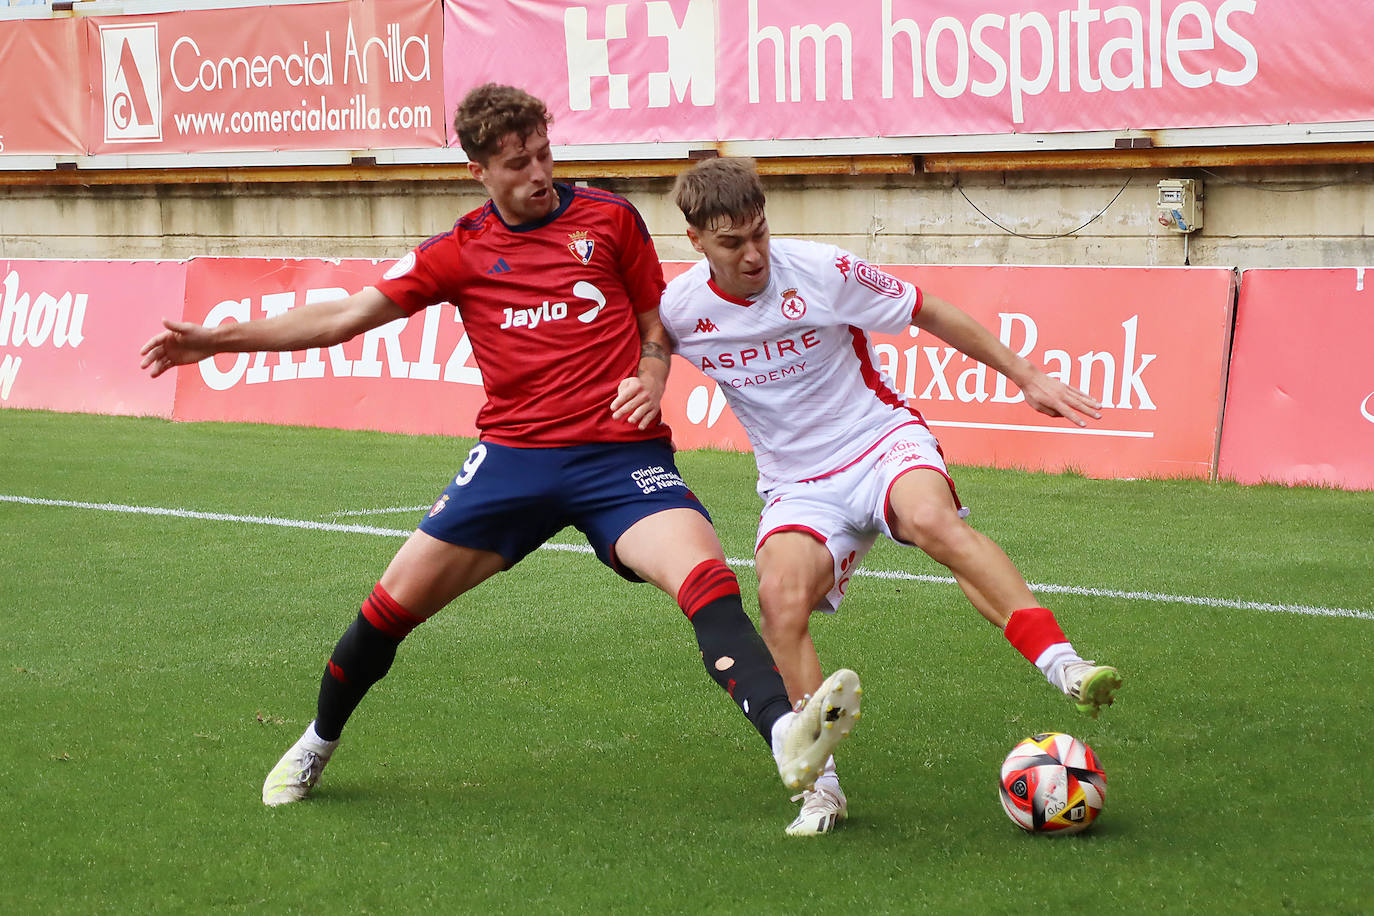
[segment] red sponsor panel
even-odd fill
[[[196,10],[160,14],[88,17],[85,21],[91,78],[86,139],[93,153],[131,153],[437,147],[445,144],[441,67],[442,13],[432,0],[351,0],[347,2]]]
[[[1237,310],[1220,454],[1219,475],[1245,483],[1271,482],[1328,485],[1351,489],[1374,489],[1374,365],[1369,358],[1374,335],[1374,268],[1336,269],[1260,269],[1243,271]]]
[[[585,0],[572,4],[550,0],[446,0],[445,79],[450,109],[467,89],[487,80],[515,83],[546,99],[554,114],[556,143],[596,143],[892,137],[1261,125],[1374,118],[1374,82],[1366,78],[1369,0],[1117,0],[1107,5],[1081,0],[983,0],[977,4],[930,0],[840,4],[829,0],[678,0],[628,4],[620,0]]]
[[[289,353],[222,354],[177,372],[176,419],[259,422],[424,434],[476,435],[475,415],[485,398],[468,339],[453,307],[445,303],[365,333],[341,345]],[[376,282],[390,261],[299,259],[202,258],[187,266],[185,319],[210,326],[271,316],[305,303],[343,297]]]
[[[0,22],[0,79],[4,100],[0,108],[0,154],[57,155],[78,155],[84,153],[83,136],[87,91],[84,33],[72,19],[27,19]]]
[[[899,265],[885,270],[967,310],[1011,349],[1067,383],[1086,390],[1104,404],[1103,418],[1081,429],[1066,420],[1046,417],[1030,409],[1017,389],[1005,379],[928,334],[911,329],[902,335],[872,335],[880,362],[898,392],[917,406],[941,441],[948,460],[954,463],[1055,471],[1071,469],[1096,477],[1208,477],[1213,475],[1233,285],[1233,272],[1222,268],[926,267]],[[747,448],[747,440],[715,384],[679,358],[663,409],[681,447]],[[673,264],[667,272],[673,276],[683,268]]]
[[[158,329],[161,317],[181,315],[187,265],[179,261],[82,261],[0,260],[0,405],[11,407],[132,415],[172,416],[174,383],[170,376],[151,381],[140,368],[139,348]]]

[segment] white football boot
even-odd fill
[[[809,695],[800,701],[795,712],[789,713],[778,723],[786,728],[775,745],[775,757],[782,780],[787,787],[794,790],[808,790],[812,788],[836,746],[851,732],[860,715],[862,688],[857,674],[850,669],[839,669],[826,678],[814,695]]]
[[[814,836],[829,832],[847,817],[847,800],[836,779],[819,780],[814,787],[792,797],[792,801],[803,801],[798,816],[785,830],[788,836]]]
[[[263,786],[262,797],[264,804],[270,806],[278,806],[305,799],[318,781],[323,770],[338,745],[338,741],[325,741],[316,736],[313,721],[299,740],[290,748],[269,773]]]

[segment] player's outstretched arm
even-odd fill
[[[670,366],[671,343],[656,308],[637,314],[642,348],[636,375],[621,381],[611,407],[614,419],[622,419],[645,430],[658,418]]]
[[[334,345],[407,314],[374,287],[367,287],[346,298],[302,305],[270,318],[207,327],[193,323],[163,319],[164,330],[152,337],[141,349],[142,365],[154,379],[172,367],[193,363],[223,352],[285,351]]]
[[[914,325],[939,337],[963,353],[987,365],[1007,377],[1020,388],[1030,406],[1044,415],[1066,418],[1080,427],[1086,426],[1086,418],[1101,419],[1100,402],[1083,392],[1047,375],[1043,370],[1014,353],[964,311],[939,297],[924,294],[921,308],[913,321]]]

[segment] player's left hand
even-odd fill
[[[1101,402],[1080,390],[1069,386],[1037,369],[1030,379],[1020,386],[1028,404],[1036,410],[1049,416],[1066,418],[1080,427],[1086,427],[1086,417],[1101,419]]]
[[[663,386],[655,383],[655,379],[641,375],[622,380],[619,385],[616,397],[611,404],[612,416],[616,419],[622,419],[642,430],[649,428],[659,417]]]

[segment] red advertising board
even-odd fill
[[[443,146],[445,134],[441,71],[442,15],[434,0],[349,0],[338,3],[267,5],[143,15],[95,16],[84,19],[91,77],[86,143],[93,153],[179,152],[399,148]]]
[[[491,79],[523,86],[546,100],[554,111],[556,140],[565,144],[640,142],[894,137],[1290,124],[1374,118],[1374,81],[1367,79],[1368,0],[1127,0],[1097,4],[1082,0],[982,0],[978,4],[930,0],[836,3],[831,0],[681,0],[628,4],[618,0],[523,0],[446,0],[445,81],[450,110],[468,88]]]
[[[118,262],[88,261],[0,260],[0,406],[70,411],[172,417],[174,384],[170,376],[151,381],[140,369],[138,352],[143,343],[159,329],[161,316],[177,317],[181,314],[186,273],[185,262],[155,261]]]
[[[1208,477],[1213,475],[1234,274],[1222,268],[928,267],[897,265],[886,270],[964,308],[1015,351],[1070,384],[1084,389],[1104,403],[1103,418],[1082,430],[1066,420],[1048,418],[1028,408],[1014,385],[936,339],[912,329],[901,335],[873,335],[881,365],[900,392],[921,410],[952,463],[1055,471],[1073,469],[1094,477]],[[715,383],[678,358],[663,409],[681,447],[748,448],[747,440]],[[671,275],[685,266],[671,265]]]
[[[1374,338],[1374,268],[1260,269],[1243,271],[1239,296],[1220,456],[1220,476],[1244,483],[1271,482],[1326,485],[1352,489],[1374,489],[1374,364],[1370,360],[1370,345]]]
[[[469,342],[453,306],[444,304],[361,335],[342,345],[290,353],[224,354],[176,372],[176,419],[225,420],[433,434],[474,435],[476,411],[485,401]],[[304,303],[342,297],[376,282],[390,262],[353,259],[334,261],[315,259],[198,258],[190,263],[187,274],[185,320],[209,325],[267,317]]]
[[[437,306],[334,347],[290,353],[223,354],[154,381],[137,370],[137,351],[166,314],[209,325],[266,317],[308,302],[341,297],[374,282],[389,262],[199,257],[190,262],[6,262],[0,316],[0,393],[6,406],[153,414],[188,420],[225,420],[474,436],[476,412],[485,399],[469,342],[452,305]],[[1213,471],[1234,275],[1223,268],[923,267],[899,265],[889,271],[965,308],[1015,351],[1104,402],[1104,418],[1085,429],[1034,413],[1006,380],[921,332],[874,336],[877,356],[896,388],[920,408],[953,463],[1051,470],[1073,469],[1099,477],[1171,476],[1208,477]],[[715,384],[679,358],[662,406],[679,446],[748,450],[748,441]],[[670,262],[665,271],[674,276],[687,265]],[[1374,413],[1374,396],[1364,406],[1366,419]]]
[[[0,155],[73,155],[83,153],[84,109],[88,95],[85,62],[84,36],[71,20],[21,19],[0,22],[0,84],[3,88],[3,102],[0,106]]]

